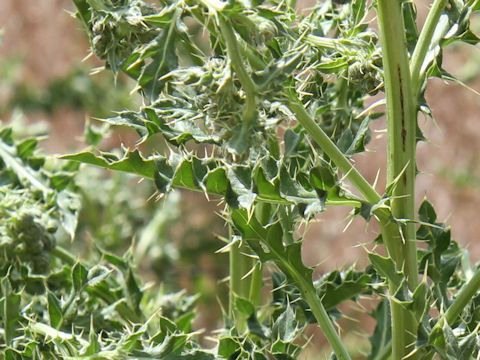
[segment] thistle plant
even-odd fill
[[[0,225],[0,352],[4,359],[54,359],[91,358],[99,359],[160,358],[213,359],[212,355],[201,348],[195,340],[192,325],[196,296],[188,296],[183,292],[171,293],[150,289],[139,281],[133,265],[133,254],[129,250],[122,256],[117,256],[98,247],[91,252],[88,260],[82,260],[65,248],[72,247],[71,238],[77,236],[76,226],[81,199],[73,190],[79,191],[74,179],[78,166],[74,163],[60,163],[44,156],[37,150],[38,138],[19,139],[10,128],[2,128],[0,132],[0,214],[2,219]]]
[[[378,321],[371,339],[370,359],[469,359],[478,357],[478,295],[480,272],[469,263],[468,256],[452,238],[448,226],[439,222],[430,202],[415,203],[416,143],[424,139],[416,121],[420,111],[431,114],[423,96],[430,77],[451,78],[441,67],[444,47],[457,41],[475,44],[479,41],[469,28],[470,16],[480,8],[477,1],[434,0],[423,27],[417,28],[414,4],[392,0],[322,1],[304,15],[297,11],[295,1],[262,1],[174,0],[152,4],[137,0],[74,0],[78,16],[89,37],[93,52],[104,61],[106,69],[132,77],[144,103],[137,111],[122,111],[105,120],[108,124],[131,127],[139,133],[140,143],[160,134],[171,147],[169,155],[141,153],[139,149],[122,149],[122,155],[88,151],[63,156],[71,160],[133,174],[153,180],[160,194],[176,188],[202,192],[210,199],[221,200],[230,237],[222,250],[229,253],[230,263],[228,311],[215,348],[195,355],[189,353],[196,346],[175,347],[170,358],[295,359],[302,350],[296,341],[307,323],[316,323],[331,346],[334,359],[352,359],[335,322],[343,316],[338,306],[346,301],[367,297],[379,304],[371,315]],[[351,214],[379,224],[380,234],[367,250],[370,264],[366,269],[334,270],[314,280],[313,270],[302,262],[302,239],[296,229],[335,205],[353,209]],[[387,120],[387,187],[379,192],[356,167],[352,156],[364,150],[370,139],[369,123],[384,112]],[[271,296],[262,294],[269,264],[273,264]],[[366,105],[370,96],[384,93],[383,107]],[[137,345],[156,344],[156,338],[140,332]],[[377,31],[370,27],[367,19],[370,12],[376,13]]]

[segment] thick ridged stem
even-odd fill
[[[386,97],[388,146],[387,153],[387,181],[391,188],[391,210],[394,218],[408,221],[400,226],[402,238],[396,240],[402,243],[402,250],[401,261],[396,261],[398,268],[402,269],[406,277],[409,288],[413,291],[418,283],[418,273],[415,223],[410,221],[415,219],[415,204],[414,191],[416,172],[416,105],[412,88],[405,33],[405,29],[401,2],[397,0],[377,0],[377,9],[379,30],[383,51],[384,80]],[[417,324],[412,315],[393,300],[391,302],[392,314],[392,360],[400,360],[411,352],[415,343]],[[390,291],[396,290],[391,285]]]
[[[411,86],[410,74],[405,35],[404,24],[400,2],[396,0],[379,0],[377,9],[379,24],[380,36],[383,48],[383,64],[387,111],[388,156],[387,183],[392,186],[391,194],[391,201],[392,215],[397,219],[409,220],[402,227],[403,236],[404,260],[403,268],[411,291],[418,285],[418,274],[416,252],[415,225],[412,221],[415,217],[414,185],[416,174],[416,107]]]

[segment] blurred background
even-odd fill
[[[93,119],[112,115],[112,110],[119,111],[137,107],[140,100],[130,93],[133,85],[121,77],[115,80],[111,74],[94,70],[101,64],[93,57],[89,57],[88,42],[78,23],[70,14],[73,9],[71,0],[1,0],[0,5],[0,28],[4,32],[0,50],[0,121],[11,124],[24,134],[49,133],[41,145],[46,153],[57,154],[77,151],[89,145],[97,145],[105,151],[121,144],[134,145],[137,135],[123,130],[110,131]],[[173,290],[185,289],[190,293],[200,293],[199,325],[214,330],[221,315],[220,302],[226,297],[227,255],[214,253],[222,246],[221,238],[226,235],[222,220],[216,214],[217,204],[206,200],[203,196],[190,193],[175,193],[162,200],[155,199],[153,185],[122,174],[109,174],[95,169],[83,168],[77,179],[82,196],[83,208],[76,241],[70,245],[82,253],[95,244],[113,252],[122,253],[135,243],[135,254],[145,281],[152,281]],[[419,122],[428,140],[418,145],[418,163],[417,196],[419,200],[426,196],[434,205],[441,220],[451,224],[454,239],[469,249],[473,262],[480,261],[479,214],[480,192],[480,50],[471,46],[451,46],[445,54],[444,68],[464,82],[466,86],[434,80],[429,83],[427,98],[433,112],[433,119],[420,117]],[[335,268],[356,264],[361,267],[365,265],[365,251],[361,245],[372,240],[376,232],[374,226],[367,227],[362,219],[356,219],[347,228],[348,210],[331,208],[301,232],[305,236],[304,261],[315,267],[318,275]],[[374,181],[379,171],[378,190],[384,189],[385,140],[383,119],[374,123],[374,135],[367,152],[354,159],[368,180]],[[315,359],[322,341],[313,341],[304,359]],[[341,324],[355,342],[355,330],[360,326],[352,321]],[[162,151],[166,145],[154,139],[146,145],[155,151]],[[417,2],[420,23],[428,7],[427,2]],[[298,7],[305,8],[312,4],[302,1]],[[375,326],[367,322],[367,328]]]

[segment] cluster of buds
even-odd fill
[[[382,60],[380,49],[374,49],[371,51],[360,51],[354,62],[349,65],[346,72],[346,78],[348,79],[349,83],[357,87],[361,88],[363,93],[371,95],[375,95],[378,91],[382,89],[383,85]]]
[[[229,63],[222,57],[211,57],[201,66],[195,66],[179,69],[168,74],[168,95],[160,95],[165,97],[164,101],[171,100],[172,96],[176,99],[178,104],[184,104],[189,111],[189,119],[184,119],[194,123],[204,131],[212,134],[216,134],[225,139],[228,138],[229,130],[241,122],[242,105],[239,90],[239,85],[235,83]],[[178,121],[178,113],[166,114],[166,110],[162,107],[162,117],[173,123]]]
[[[24,212],[13,218],[9,225],[9,235],[12,241],[11,245],[16,256],[23,263],[27,263],[34,274],[44,274],[48,272],[50,263],[50,256],[51,252],[55,247],[55,238],[52,234],[57,230],[54,225],[44,226],[38,217],[32,213]]]
[[[144,16],[150,15],[156,13],[153,7],[141,1],[135,0],[129,0],[127,1],[118,1],[106,3],[101,1],[101,10],[93,12],[95,18],[91,20],[92,48],[95,54],[100,58],[106,61],[109,66],[115,70],[120,67],[123,61],[130,56],[135,49],[139,46],[147,43],[154,39],[158,34],[157,30],[146,26],[143,20]]]

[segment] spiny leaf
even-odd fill
[[[63,158],[81,162],[105,168],[127,172],[153,179],[161,192],[167,192],[174,188],[184,188],[197,191],[201,191],[211,195],[222,195],[231,206],[250,209],[255,201],[283,204],[292,204],[319,205],[313,213],[323,210],[323,200],[328,205],[330,198],[337,203],[345,202],[350,203],[357,201],[340,193],[340,189],[334,182],[334,175],[326,173],[333,170],[323,169],[322,181],[316,176],[308,186],[314,190],[308,190],[297,184],[290,177],[280,162],[269,158],[268,179],[264,170],[267,159],[254,167],[224,165],[221,161],[210,158],[200,159],[192,155],[183,157],[178,155],[167,158],[159,156],[145,158],[137,150],[127,152],[121,157],[111,154],[104,154],[96,155],[90,152],[84,152],[63,156]],[[324,192],[329,191],[326,199],[319,199],[318,192]],[[330,191],[330,184],[335,184],[336,191]]]
[[[374,267],[377,272],[383,277],[392,283],[396,288],[396,289],[400,288],[404,278],[402,273],[398,272],[396,269],[395,263],[393,261],[390,257],[385,257],[371,252],[368,255],[370,261]]]
[[[288,304],[286,309],[275,321],[272,327],[272,337],[287,342],[293,342],[297,336],[299,325],[295,318],[295,314],[293,308]]]
[[[55,296],[55,295],[50,292],[48,292],[48,309],[50,326],[51,326],[56,329],[59,329],[62,323],[63,317],[63,313],[61,307],[60,302]]]
[[[347,300],[352,299],[358,296],[367,294],[371,291],[370,286],[373,280],[371,276],[364,272],[358,272],[351,269],[346,270],[348,271],[334,271],[327,274],[319,280],[316,286],[318,292],[326,309],[329,310]]]
[[[77,262],[73,267],[72,270],[72,281],[73,287],[76,292],[80,292],[88,282],[88,272],[86,268],[80,263]]]
[[[241,233],[243,238],[255,251],[262,261],[273,260],[275,263],[293,284],[300,280],[310,284],[312,283],[312,276],[313,272],[311,268],[306,267],[303,263],[301,255],[301,243],[297,242],[289,245],[282,244],[283,231],[279,223],[277,222],[265,227],[260,224],[255,216],[249,216],[246,210],[242,209],[232,210],[232,220],[234,225]]]
[[[97,156],[92,153],[87,151],[69,155],[65,155],[61,157],[62,159],[78,161],[84,163],[94,165],[99,167],[131,173],[149,178],[153,178],[155,170],[154,160],[144,159],[137,150],[126,152],[123,157],[120,158],[113,154],[104,153],[99,156]]]
[[[0,180],[0,186],[10,185],[18,189],[28,189],[32,191],[38,191],[41,195],[41,202],[52,211],[58,210],[58,225],[62,226],[66,233],[73,238],[77,224],[77,215],[80,206],[78,202],[78,197],[65,188],[71,183],[72,174],[55,168],[51,171],[46,171],[44,165],[46,158],[37,154],[36,148],[38,143],[37,139],[25,139],[17,142],[11,128],[4,128],[0,137]]]
[[[391,315],[388,300],[383,300],[379,304],[375,310],[371,315],[377,322],[373,335],[370,338],[371,350],[367,360],[383,360],[389,357],[390,353],[391,345]]]
[[[16,336],[21,324],[19,322],[21,318],[20,312],[21,306],[21,294],[14,292],[11,286],[10,282],[8,278],[3,278],[1,281],[1,292],[2,298],[0,302],[2,306],[1,316],[3,325],[5,340],[7,345],[12,345],[13,340]]]

